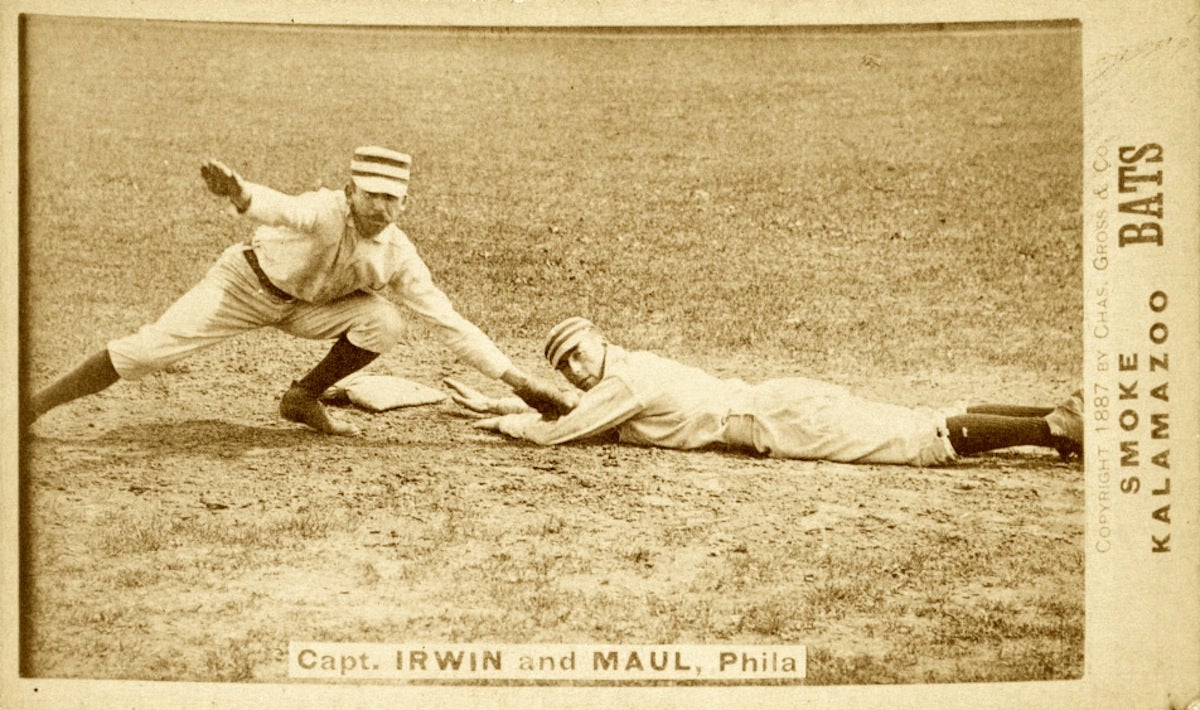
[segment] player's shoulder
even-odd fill
[[[635,389],[644,388],[647,384],[661,380],[663,371],[671,368],[672,362],[650,351],[638,350],[629,350],[609,344],[604,373],[621,379]]]
[[[312,194],[316,195],[318,199],[345,210],[349,212],[349,201],[344,189],[336,189],[324,186],[315,189]]]
[[[651,351],[643,350],[620,350],[625,361],[633,368],[647,369],[668,368],[679,364],[674,361]]]
[[[378,242],[389,244],[394,248],[407,252],[416,252],[416,247],[405,232],[396,223],[391,223],[380,232],[375,238]]]
[[[299,204],[306,204],[323,212],[349,214],[349,204],[343,191],[321,186],[311,190],[299,192],[291,197]]]

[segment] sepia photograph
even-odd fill
[[[654,705],[852,702],[858,688],[957,705],[966,697],[1083,698],[1114,650],[1102,624],[1132,600],[1104,598],[1127,576],[1161,573],[1175,594],[1196,585],[1195,219],[1174,227],[1172,209],[1195,212],[1195,129],[1183,142],[1094,124],[1128,68],[1156,51],[1196,74],[1195,15],[1155,50],[1097,52],[1085,11],[857,18],[799,11],[678,19],[664,11],[631,18],[594,9],[573,20],[467,2],[416,22],[397,6],[330,21],[325,15],[5,12],[16,47],[16,185],[10,237],[13,382],[6,398],[6,584],[6,694],[24,708],[95,688],[133,705],[188,687],[195,698],[337,704],[355,687],[384,703],[410,699],[457,704],[602,703],[630,690]],[[1200,692],[1195,669],[1137,706],[1184,709]],[[1182,669],[1200,644],[1194,603],[1175,607]],[[1141,557],[1128,570],[1126,538]]]

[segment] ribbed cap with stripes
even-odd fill
[[[544,355],[552,367],[557,369],[561,361],[570,350],[578,345],[587,331],[595,329],[594,323],[584,318],[576,316],[567,319],[554,326],[548,334],[544,350]]]
[[[356,149],[351,162],[351,176],[354,182],[359,188],[368,192],[388,194],[400,198],[406,194],[410,175],[411,159],[410,155],[378,146],[365,146]]]

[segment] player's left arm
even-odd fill
[[[539,412],[553,416],[558,416],[570,410],[572,404],[556,386],[541,378],[532,376],[515,365],[481,329],[457,312],[447,295],[434,283],[429,269],[410,243],[401,243],[406,252],[400,255],[402,263],[392,283],[393,288],[402,303],[434,326],[440,338],[459,358],[493,379],[498,379],[509,385],[517,396]]]
[[[443,383],[451,389],[451,399],[457,404],[475,414],[482,415],[498,415],[524,413],[534,411],[522,400],[518,397],[491,397],[453,378],[444,378]]]
[[[512,362],[481,329],[457,312],[449,298],[435,283],[427,266],[411,245],[401,243],[402,253],[397,257],[400,263],[391,282],[392,289],[399,302],[433,326],[440,340],[461,359],[492,379],[497,379],[512,366]]]

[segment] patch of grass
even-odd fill
[[[263,535],[281,540],[296,538],[301,541],[323,538],[332,532],[346,529],[347,518],[335,511],[306,509],[300,511],[286,514],[269,520],[260,530]]]
[[[809,626],[808,617],[812,612],[812,603],[808,607],[799,603],[789,595],[781,596],[777,592],[765,600],[749,605],[740,616],[737,630],[752,633],[760,637],[777,639],[784,643],[798,638],[796,631]]]
[[[280,512],[261,517],[248,519],[232,515],[192,516],[186,519],[178,519],[156,510],[136,510],[106,511],[95,521],[99,531],[96,544],[101,551],[110,555],[137,555],[156,552],[169,548],[197,544],[259,549],[292,547],[352,528],[355,524],[349,517],[335,510],[303,510]]]
[[[127,511],[103,511],[95,523],[100,531],[95,543],[101,552],[109,555],[150,553],[162,549],[168,545],[173,533],[173,525],[161,518],[138,515]]]
[[[219,682],[245,682],[253,680],[257,652],[244,640],[231,639],[226,641],[215,649],[204,650],[203,666],[206,677]]]
[[[874,586],[875,580],[864,575],[862,579],[850,579],[832,578],[821,581],[805,589],[803,593],[804,600],[810,607],[825,610],[823,613],[837,619],[852,611],[860,611],[875,607],[882,595]]]
[[[112,574],[112,582],[114,586],[127,589],[153,587],[159,582],[160,574],[154,569],[124,567],[116,570]]]
[[[808,668],[807,679],[808,683],[817,685],[834,684],[852,684],[857,685],[909,683],[916,679],[906,671],[904,662],[885,657],[878,657],[868,653],[855,653],[839,655],[824,648],[809,648],[808,653]]]

